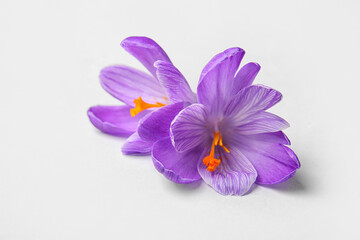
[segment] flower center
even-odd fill
[[[132,117],[134,117],[139,113],[144,110],[149,109],[147,108],[161,107],[167,105],[159,102],[154,103],[156,104],[150,104],[146,102],[143,101],[141,97],[138,97],[140,98],[134,100],[135,106],[134,108],[130,109],[130,113]]]
[[[211,172],[215,171],[216,167],[221,163],[221,159],[219,156],[219,159],[216,159],[214,155],[215,155],[215,146],[219,145],[220,146],[228,153],[230,153],[230,152],[223,144],[223,138],[221,134],[220,136],[220,132],[214,132],[214,136],[210,153],[209,155],[203,158],[203,163],[207,166],[207,170]]]

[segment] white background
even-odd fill
[[[0,239],[234,239],[359,239],[360,197],[359,189],[360,147],[359,81],[360,27],[360,1],[161,1],[1,1],[0,9]],[[227,48],[237,46],[247,50],[243,62],[256,61],[263,67],[255,81],[280,90],[285,97],[272,111],[288,120],[292,126],[286,131],[302,164],[301,168],[294,178],[283,184],[271,187],[256,186],[251,193],[243,197],[223,197],[204,184],[178,185],[167,180],[154,169],[150,157],[123,156],[121,149],[124,139],[102,134],[91,125],[86,114],[88,107],[99,104],[108,105],[120,104],[100,87],[98,76],[100,69],[108,65],[121,63],[144,69],[137,61],[120,47],[121,40],[132,35],[150,36],[161,45],[195,90],[201,69],[214,55]]]

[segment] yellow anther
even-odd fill
[[[134,117],[139,113],[144,110],[148,109],[149,108],[161,107],[167,105],[159,102],[154,103],[156,104],[150,104],[143,101],[141,97],[138,97],[140,98],[134,100],[135,106],[134,108],[130,109],[130,113],[132,117]]]

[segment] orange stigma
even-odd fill
[[[143,101],[141,97],[138,97],[140,98],[134,100],[135,106],[134,108],[130,109],[130,113],[132,117],[134,117],[139,113],[144,110],[149,109],[147,108],[161,107],[167,105],[159,102],[154,103],[156,104],[150,104]]]
[[[214,157],[215,153],[215,146],[219,145],[220,146],[228,153],[230,153],[230,151],[223,145],[222,136],[221,134],[220,136],[220,132],[214,132],[214,138],[212,144],[211,150],[209,155],[204,158],[203,159],[203,163],[207,166],[207,170],[211,172],[215,171],[216,167],[221,163],[221,158],[217,159]]]

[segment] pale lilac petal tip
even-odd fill
[[[135,132],[127,139],[122,148],[122,152],[127,155],[150,155],[152,150],[153,142],[144,141],[144,140],[140,138],[137,132]]]
[[[281,144],[276,144],[259,141],[255,141],[244,137],[241,144],[238,145],[239,149],[249,160],[255,168],[258,174],[256,182],[258,184],[273,184],[280,183],[287,180],[295,174],[296,170],[300,167],[300,163],[297,157],[293,151],[289,148]]]
[[[291,143],[289,139],[282,131],[277,131],[279,132],[269,132],[256,134],[248,135],[245,138],[257,141],[272,143],[275,143],[287,145],[291,145]]]
[[[265,86],[259,85],[253,85],[243,89],[232,98],[229,103],[225,108],[224,115],[229,118],[233,119],[238,122],[260,112],[264,111],[268,109],[280,101],[282,97],[281,93],[275,90]]]
[[[167,137],[160,140],[155,143],[153,147],[152,156],[153,161],[155,168],[167,178],[173,182],[182,184],[195,182],[201,179],[197,169],[197,163],[200,157],[201,151],[200,149],[195,149],[182,153],[177,152],[172,145],[170,138]]]
[[[121,46],[141,62],[156,79],[156,69],[153,64],[158,60],[162,60],[164,61],[171,62],[169,58],[163,49],[153,40],[149,38],[145,37],[128,37],[121,42]]]
[[[289,127],[290,126],[288,122],[282,118],[278,116],[271,113],[265,112],[260,112],[258,113],[253,115],[241,120],[242,121],[237,121],[236,128],[234,128],[234,131],[238,134],[246,135],[253,134],[265,133],[281,131]]]
[[[233,147],[230,153],[225,153],[222,151],[220,151],[220,155],[222,159],[221,164],[216,168],[214,172],[208,171],[202,161],[199,161],[198,166],[198,170],[201,176],[206,183],[211,186],[214,190],[223,195],[243,195],[247,193],[250,189],[252,185],[255,181],[257,177],[257,173],[255,169],[245,156],[239,151]]]

